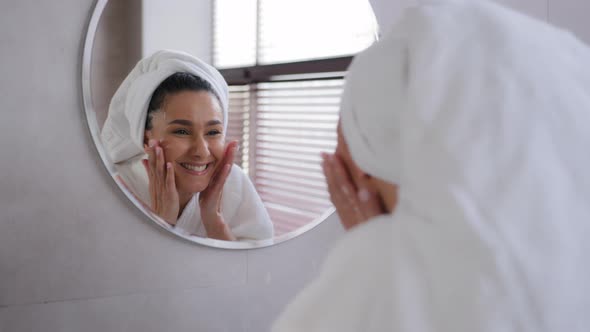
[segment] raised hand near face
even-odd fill
[[[341,159],[337,154],[322,153],[322,166],[326,179],[331,201],[335,207],[343,226],[347,230],[370,219],[375,216],[386,213],[376,193],[362,176],[357,176],[354,181],[351,173]]]
[[[208,237],[223,240],[234,241],[235,237],[231,232],[224,220],[221,211],[221,201],[223,189],[226,180],[230,173],[237,149],[238,145],[238,141],[233,141],[227,144],[223,158],[219,163],[206,189],[199,194],[199,202],[201,214],[201,218]]]
[[[154,212],[164,220],[170,224],[175,225],[178,218],[180,206],[179,203],[179,197],[175,182],[174,168],[170,162],[166,162],[163,149],[160,145],[157,140],[151,139],[144,151],[148,154],[148,159],[142,162],[148,174],[149,180],[149,188],[151,200],[151,207]]]

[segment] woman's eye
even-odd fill
[[[207,134],[210,136],[215,136],[220,134],[222,133],[218,130],[210,130]]]
[[[173,132],[174,134],[183,135],[187,135],[189,134],[187,130],[183,129],[178,129]]]

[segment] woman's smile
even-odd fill
[[[195,163],[181,162],[177,164],[180,165],[182,170],[186,172],[191,175],[200,176],[205,175],[210,171],[208,170],[213,169],[215,163],[214,162],[204,163]]]

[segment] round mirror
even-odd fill
[[[335,149],[339,102],[345,71],[353,55],[374,42],[376,29],[374,16],[366,0],[340,2],[335,0],[303,1],[242,0],[162,1],[152,0],[98,1],[90,20],[83,53],[82,83],[85,112],[94,142],[107,170],[128,199],[156,224],[182,238],[205,245],[223,248],[257,248],[279,243],[309,230],[333,213],[320,165],[320,152]],[[120,94],[139,61],[155,54],[190,54],[208,73],[212,72],[228,84],[226,92],[220,92],[217,83],[205,81],[214,88],[171,90],[164,85],[184,70],[160,77],[158,83],[140,92],[147,96],[138,121],[128,118],[133,105]],[[129,151],[109,141],[123,124],[142,137],[119,138],[125,144],[135,143],[135,151],[121,155],[117,151]],[[160,169],[171,176],[176,195],[170,205],[157,188],[167,176],[156,178]],[[227,237],[216,235],[207,213],[215,210]],[[216,209],[204,210],[208,196],[214,197]],[[223,177],[223,163],[230,154],[233,166],[225,168],[227,172]],[[226,148],[232,144],[237,145],[231,154]],[[209,147],[199,153],[198,144]],[[163,213],[162,206],[176,208]],[[301,17],[307,17],[305,25],[300,25]],[[173,105],[190,105],[183,110]],[[193,72],[191,77],[206,77]]]

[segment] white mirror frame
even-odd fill
[[[101,16],[109,0],[97,0],[97,1],[89,22],[83,47],[81,77],[83,104],[88,127],[98,153],[107,171],[113,180],[124,194],[139,210],[156,224],[175,236],[180,237],[191,242],[206,246],[225,249],[250,249],[266,247],[280,243],[294,238],[312,229],[335,212],[333,206],[320,216],[311,222],[293,231],[271,239],[254,241],[226,241],[194,236],[188,236],[175,232],[172,226],[167,223],[149,209],[124,187],[122,183],[116,179],[117,173],[113,163],[109,159],[100,139],[100,133],[98,124],[96,118],[91,96],[90,78],[92,54],[96,33]]]

